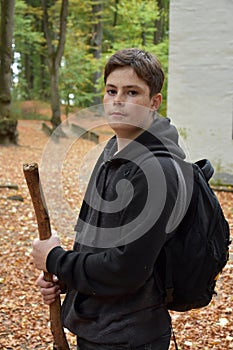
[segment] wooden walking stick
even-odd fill
[[[30,194],[34,208],[38,225],[39,237],[42,240],[48,239],[51,235],[50,219],[47,211],[44,198],[43,193],[40,182],[38,166],[37,162],[31,164],[23,164],[23,170],[24,174]],[[61,305],[60,296],[58,296],[54,302],[50,306],[50,326],[54,341],[53,346],[53,350],[69,350],[69,346],[62,326],[61,319]],[[53,275],[47,272],[44,272],[44,279],[47,281],[53,281]]]

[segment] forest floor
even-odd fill
[[[35,284],[39,272],[34,267],[31,255],[31,248],[32,240],[37,237],[37,226],[33,208],[24,177],[22,168],[24,163],[40,162],[48,141],[48,136],[42,131],[41,122],[23,120],[18,123],[19,139],[18,146],[0,146],[0,185],[16,185],[16,188],[0,187],[0,309],[0,349],[13,349],[17,350],[28,349],[52,349],[52,338],[50,333],[48,317],[48,307],[43,304],[38,289]],[[231,250],[231,258],[217,282],[217,294],[208,307],[183,313],[171,312],[175,332],[179,348],[183,350],[208,349],[222,350],[233,349],[233,281],[232,277],[233,271],[233,250]],[[65,162],[64,171],[64,196],[75,212],[74,202],[79,208],[82,200],[84,187],[80,190],[75,184],[79,167],[84,168],[84,174],[80,181],[88,180],[85,174],[89,175],[90,170],[85,168],[83,160],[96,145],[91,141],[80,139],[76,146],[72,147]],[[230,225],[233,235],[233,192],[216,192]],[[73,238],[73,233],[60,235],[62,245],[67,249],[72,248]],[[112,133],[106,128],[100,128],[101,141],[108,137]],[[71,349],[75,349],[75,337],[67,331],[67,336]],[[174,345],[172,341],[169,349],[174,350]]]

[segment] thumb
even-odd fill
[[[53,275],[53,282],[55,283],[59,281],[57,276],[55,275]]]

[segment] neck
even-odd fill
[[[129,130],[127,128],[125,129],[118,128],[114,130],[116,135],[117,141],[118,150],[116,151],[118,152],[124,148],[133,140],[134,140],[147,129],[149,128],[153,121],[154,120],[150,120],[144,127],[145,128],[136,128]]]
[[[116,136],[118,149],[117,152],[118,152],[124,148],[133,140],[134,140],[141,134],[146,130],[144,129],[139,128],[136,130],[134,130],[134,132],[129,134],[129,133],[126,132],[125,134],[124,132],[118,133],[116,131]]]
[[[116,153],[120,151],[128,145],[131,141],[131,139],[119,137],[117,135],[117,151]]]

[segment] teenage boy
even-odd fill
[[[41,270],[48,271],[56,276],[54,283],[46,282],[41,274],[37,281],[45,303],[49,305],[62,290],[61,285],[66,285],[66,297],[62,307],[62,321],[64,326],[78,336],[78,349],[83,350],[99,349],[104,350],[135,349],[168,350],[171,333],[171,320],[164,302],[164,291],[160,280],[161,266],[158,262],[158,256],[168,236],[175,228],[172,221],[178,193],[178,182],[177,168],[174,164],[174,159],[184,160],[185,156],[178,144],[178,135],[175,127],[171,125],[169,119],[158,116],[157,112],[162,102],[161,90],[163,85],[164,75],[160,64],[156,57],[142,50],[133,48],[117,51],[107,62],[104,75],[105,83],[104,103],[105,113],[109,124],[116,134],[107,144],[97,163],[88,186],[75,230],[77,234],[73,250],[67,251],[62,248],[56,235],[45,241],[35,240],[33,244],[33,256],[36,267]],[[164,156],[168,151],[171,156]]]

